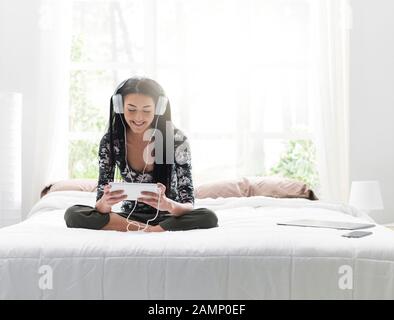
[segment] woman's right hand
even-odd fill
[[[95,208],[101,213],[110,213],[111,211],[112,206],[116,204],[121,201],[126,200],[127,196],[128,195],[124,194],[124,190],[110,191],[110,185],[108,184],[104,186],[104,193],[102,197],[96,202],[96,204]]]

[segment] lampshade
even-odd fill
[[[349,201],[349,205],[350,205],[362,210],[380,210],[384,209],[383,204],[382,198],[380,190],[380,186],[378,181],[352,181],[351,189]]]

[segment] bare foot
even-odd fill
[[[147,225],[140,222],[133,220],[127,222],[127,231],[139,231],[144,230],[144,229],[146,226]]]
[[[160,225],[152,226],[150,225],[143,231],[148,232],[163,232],[167,230],[163,229]]]
[[[129,223],[126,218],[122,217],[116,213],[110,211],[109,215],[110,219],[107,225],[106,225],[101,229],[106,230],[110,230],[126,232],[129,231],[138,231],[144,229],[145,225],[145,224],[132,220]]]
[[[156,232],[160,232],[167,231],[164,229],[159,225],[154,226],[150,225],[147,226],[146,224],[133,220],[126,221],[128,220],[114,212],[110,212],[109,215],[110,219],[107,225],[106,225],[101,229],[106,230],[112,230],[125,232],[130,231],[135,231]]]

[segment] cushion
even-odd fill
[[[279,198],[303,198],[313,200],[318,200],[314,192],[303,182],[287,178],[274,176],[270,177],[264,177],[256,176],[254,177],[244,177],[239,179],[227,180],[204,184],[201,185],[196,188],[196,198],[240,197],[255,196],[263,196]]]
[[[53,183],[51,183],[45,186],[41,192],[41,198],[45,195],[50,192],[59,191],[77,191],[96,192],[97,190],[97,180],[95,179],[70,179],[68,180],[64,180]]]
[[[250,186],[249,192],[249,196],[266,196],[278,198],[303,198],[313,200],[318,200],[314,192],[310,189],[306,183],[292,179],[274,176],[270,177],[252,177],[248,178]]]
[[[249,196],[249,181],[245,178],[238,180],[222,180],[215,182],[202,184],[198,186],[195,190],[195,198],[217,198],[221,197],[225,198],[230,197],[245,197]]]

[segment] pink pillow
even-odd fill
[[[97,180],[93,179],[71,179],[67,180],[64,180],[49,184],[42,189],[40,197],[41,196],[42,197],[48,193],[56,191],[75,191],[96,192],[97,190]]]
[[[311,200],[318,200],[318,199],[312,190],[303,182],[287,178],[273,176],[269,177],[252,177],[248,178],[250,185],[249,196],[266,196],[278,198],[303,198]]]
[[[249,196],[249,182],[244,178],[240,180],[223,180],[216,182],[208,183],[200,185],[196,188],[195,193],[196,198],[217,198],[221,197],[225,198],[230,197],[245,197]]]
[[[305,183],[287,178],[277,177],[257,177],[245,177],[240,179],[226,180],[211,183],[203,184],[197,187],[195,193],[197,198],[239,197],[256,196],[263,196],[279,198],[304,198],[312,200],[319,200],[314,193]]]

